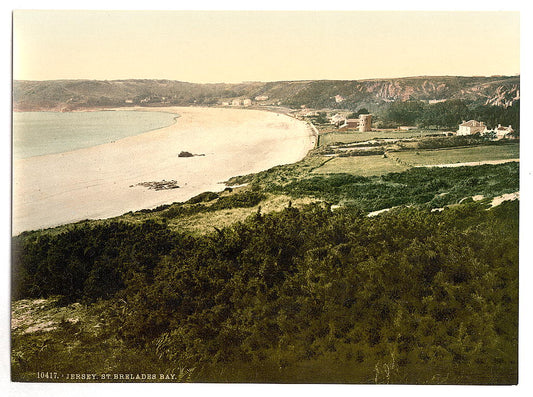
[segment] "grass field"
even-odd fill
[[[363,176],[377,176],[391,172],[402,172],[409,168],[408,166],[400,164],[392,159],[388,158],[384,158],[380,155],[374,155],[372,156],[338,157],[331,160],[326,163],[312,172],[314,174],[324,174],[347,173]]]
[[[410,151],[391,153],[390,157],[396,158],[406,165],[426,165],[447,164],[469,162],[475,162],[491,160],[498,160],[515,159],[519,158],[519,143],[496,146],[480,146],[465,148],[450,149],[430,150]]]
[[[320,136],[320,146],[336,143],[336,142],[343,143],[361,142],[377,138],[385,139],[383,138],[401,139],[424,136],[436,134],[436,131],[424,130],[414,130],[412,131],[399,132],[391,131],[387,131],[379,132],[381,131],[359,132],[356,131],[352,132],[333,132],[322,134]]]

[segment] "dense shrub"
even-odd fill
[[[195,204],[203,202],[208,202],[218,198],[220,194],[213,192],[208,191],[199,194],[186,201],[187,204]]]
[[[264,193],[252,191],[246,191],[241,193],[237,193],[227,196],[220,197],[220,195],[216,193],[210,192],[203,193],[188,200],[185,204],[175,204],[171,206],[165,211],[159,214],[161,217],[167,219],[183,216],[193,215],[199,213],[215,211],[224,209],[253,207],[261,202],[266,197]],[[203,203],[212,201],[217,200],[209,205],[203,204]]]
[[[456,147],[472,145],[483,143],[486,143],[484,138],[480,136],[453,136],[449,137],[439,137],[425,138],[418,140],[417,145],[418,149],[431,149],[451,147]]]
[[[278,380],[304,362],[324,368],[332,364],[341,371],[338,379],[349,382],[347,368],[372,369],[369,381],[388,382],[431,381],[436,374],[446,374],[448,382],[473,381],[487,371],[506,384],[516,381],[517,285],[518,257],[518,202],[510,202],[488,211],[474,202],[437,213],[415,208],[399,210],[374,218],[365,217],[360,211],[342,210],[333,212],[316,204],[301,210],[293,208],[267,215],[256,214],[245,222],[196,238],[172,234],[162,224],[150,223],[135,227],[116,223],[100,228],[77,227],[57,237],[29,233],[18,237],[15,281],[17,298],[64,293],[73,298],[111,298],[103,315],[110,330],[133,348],[155,352],[160,358],[180,366],[201,368],[199,380],[220,379],[216,368],[241,368],[237,380]],[[256,369],[265,368],[264,377]]]
[[[266,197],[263,193],[252,191],[245,191],[245,192],[234,194],[227,196],[221,197],[210,207],[212,211],[213,210],[235,208],[252,207],[258,204]]]
[[[168,252],[177,237],[164,224],[148,221],[138,225],[134,225],[118,222],[94,226],[74,225],[68,231],[55,235],[37,232],[21,234],[13,239],[13,299],[42,297],[54,295],[63,295],[67,300],[72,301],[83,299],[90,300],[109,297],[124,287],[125,283],[137,273],[141,273],[149,277],[160,258]]]
[[[377,177],[362,177],[349,174],[335,174],[324,176],[317,176],[300,179],[286,184],[271,184],[267,188],[275,192],[289,194],[297,197],[306,196],[313,196],[333,202],[344,201],[365,211],[372,211],[402,205],[426,204],[434,207],[457,203],[464,197],[481,194],[487,197],[492,197],[506,193],[514,192],[519,190],[519,166],[516,162],[497,165],[485,165],[473,167],[435,168],[416,167],[400,173],[391,173]]]

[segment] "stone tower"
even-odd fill
[[[371,131],[371,114],[361,114],[359,117],[359,132],[364,132]]]

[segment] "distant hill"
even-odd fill
[[[260,97],[258,104],[279,105],[295,108],[305,107],[318,109],[323,108],[334,108],[355,110],[364,106],[372,111],[385,107],[388,103],[396,101],[419,100],[433,102],[451,99],[461,99],[483,104],[506,106],[512,105],[520,96],[520,76],[465,77],[449,76],[435,77],[422,76],[416,77],[385,79],[355,80],[282,81],[274,82],[247,82],[235,84],[218,83],[214,84],[200,84],[166,80],[119,80],[107,81],[85,80],[21,81],[13,81],[13,105],[15,110],[25,111],[34,110],[59,110],[64,111],[96,107],[122,106],[207,105],[221,104],[238,98],[243,99]]]

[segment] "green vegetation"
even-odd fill
[[[161,367],[161,360],[154,354],[144,349],[136,349],[126,346],[120,339],[115,337],[103,324],[107,321],[103,309],[107,303],[88,305],[76,303],[65,306],[59,297],[52,297],[47,299],[15,301],[12,305],[12,313],[16,320],[12,334],[12,357],[13,379],[18,381],[61,382],[75,381],[86,382],[91,380],[66,379],[71,373],[79,374],[98,373],[98,382],[104,381],[123,382],[118,375],[109,379],[101,379],[101,374],[129,374],[133,371],[143,374],[157,374],[156,379],[138,379],[137,382],[148,381],[161,381],[160,374],[167,376],[171,373],[175,374],[175,381],[189,381],[194,370],[172,366]]]
[[[376,155],[372,156],[337,157],[330,160],[320,167],[315,169],[311,174],[333,174],[346,173],[363,176],[378,176],[393,172],[399,172],[407,170],[408,167],[395,161],[390,158],[384,158],[383,155]]]
[[[400,160],[402,164],[411,165],[426,165],[447,164],[469,162],[479,162],[491,160],[496,160],[519,159],[519,144],[508,144],[506,145],[480,146],[464,148],[458,148],[443,150],[408,151],[398,152],[387,154],[392,158]]]
[[[310,116],[308,117],[309,121],[316,125],[320,126],[327,125],[329,124],[329,120],[328,120],[326,112],[318,112],[317,116]]]
[[[273,167],[267,170],[257,173],[234,177],[229,179],[227,183],[231,185],[251,184],[256,186],[256,189],[261,190],[261,186],[270,183],[285,183],[293,180],[297,180],[308,175],[315,169],[323,165],[323,164],[331,159],[320,156],[320,149],[314,149],[303,159],[296,163]]]
[[[87,303],[87,315],[78,322],[65,319],[54,331],[14,334],[13,379],[26,380],[43,367],[59,372],[111,372],[118,368],[131,372],[177,372],[191,374],[184,380],[203,381],[396,383],[517,383],[517,362],[518,202],[509,202],[488,211],[482,204],[463,205],[437,213],[415,208],[398,210],[372,219],[353,209],[333,211],[316,204],[301,210],[291,207],[277,213],[252,215],[245,221],[196,238],[171,231],[163,223],[147,222],[139,226],[115,222],[100,227],[74,226],[67,232],[48,237],[45,232],[26,233],[15,238],[15,297],[51,297],[61,291],[65,301],[81,300]],[[398,183],[416,176],[408,172],[391,177]],[[93,317],[97,316],[101,331],[90,331]]]
[[[243,221],[248,217],[258,211],[265,213],[280,211],[290,205],[299,208],[318,200],[306,197],[296,198],[278,194],[276,195],[268,194],[257,206],[236,208],[229,209],[210,212],[200,212],[196,214],[188,216],[180,216],[168,220],[168,226],[173,230],[185,232],[195,235],[200,235],[212,231],[216,228],[227,227],[239,221]]]
[[[363,142],[378,139],[401,139],[421,137],[422,136],[435,135],[435,130],[412,130],[403,132],[399,131],[381,131],[359,132],[343,132],[335,131],[323,134],[320,135],[320,145],[322,146],[340,143],[346,143]]]
[[[485,146],[492,145],[492,146],[509,144],[507,141],[493,142],[483,137],[477,135],[471,136],[453,136],[427,137],[418,139],[413,142],[401,143],[402,146],[410,148],[423,149],[438,149],[468,146],[484,145]]]
[[[390,106],[385,113],[384,118],[385,123],[395,124],[398,125],[413,126],[417,124],[422,117],[424,111],[427,107],[425,103],[420,101],[407,101],[405,102],[393,102]]]
[[[498,165],[486,165],[474,167],[434,168],[412,168],[402,173],[391,173],[379,176],[369,177],[358,176],[351,174],[335,174],[320,176],[311,176],[284,184],[267,183],[268,189],[273,192],[283,193],[295,197],[305,197],[310,196],[323,199],[331,203],[340,203],[366,211],[373,211],[403,205],[423,205],[428,207],[435,208],[457,203],[463,198],[476,195],[482,195],[487,198],[519,191],[519,165],[515,162]]]
[[[368,114],[371,112],[366,108],[360,108],[358,111],[348,114],[347,118],[349,119],[353,119],[360,118],[358,117],[362,114]]]
[[[483,105],[473,103],[463,100],[456,99],[433,104],[428,104],[419,101],[393,102],[383,115],[383,120],[386,125],[417,125],[424,128],[455,129],[462,121],[467,120],[475,119],[479,121],[484,121],[489,128],[494,128],[499,124],[506,125],[512,125],[516,132],[520,130],[520,102],[519,100],[512,106],[507,107]]]

